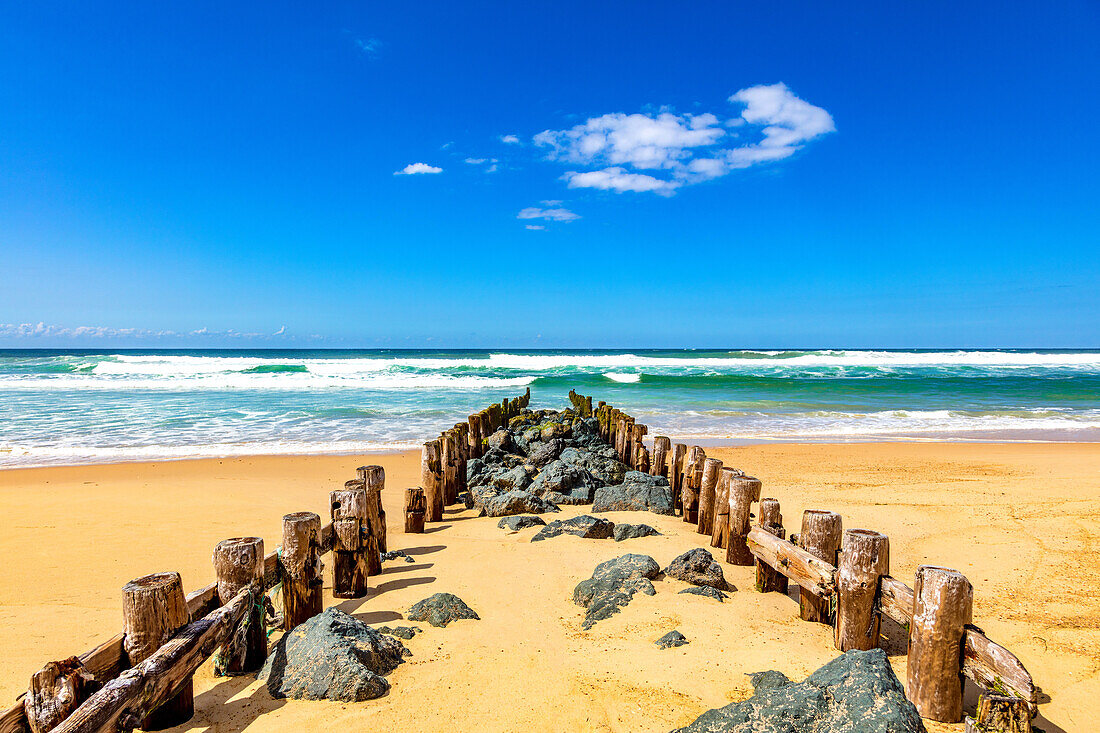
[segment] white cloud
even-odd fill
[[[443,168],[433,166],[419,162],[407,165],[404,169],[394,172],[394,175],[434,174],[442,173]]]
[[[510,134],[500,136],[500,141],[506,144],[511,144],[516,145],[521,143],[520,138],[516,135]]]
[[[471,165],[479,165],[488,162],[488,159],[484,158],[466,158],[464,162]]]
[[[377,39],[371,38],[366,40],[360,39],[356,39],[355,42],[358,47],[365,53],[369,55],[376,55],[381,46],[381,42]]]
[[[607,113],[565,130],[546,130],[533,137],[536,145],[547,149],[548,159],[577,164],[589,170],[571,170],[563,175],[570,188],[592,188],[622,192],[652,192],[670,196],[677,188],[725,176],[733,170],[790,157],[807,142],[836,129],[830,113],[795,96],[783,83],[745,88],[731,96],[728,101],[745,106],[739,116],[723,119],[712,113],[678,115],[665,108],[650,114]],[[754,142],[742,139],[749,136],[759,138]]]
[[[547,228],[543,225],[539,225],[529,224],[524,227],[528,230],[544,230]]]
[[[205,327],[188,331],[163,330],[139,328],[119,328],[103,326],[82,326],[70,327],[40,322],[18,324],[0,323],[0,338],[15,340],[108,340],[129,339],[152,340],[190,338],[226,338],[250,340],[260,340],[280,337],[291,338],[285,325],[273,333],[240,332],[234,329],[222,330],[213,330]]]
[[[569,210],[564,208],[548,208],[528,207],[521,210],[517,215],[517,219],[542,219],[550,221],[569,222],[580,218],[580,216]]]

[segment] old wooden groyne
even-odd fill
[[[800,618],[833,626],[835,648],[867,650],[880,645],[879,618],[887,617],[907,630],[907,695],[924,718],[955,724],[963,719],[963,678],[969,678],[984,690],[976,719],[967,718],[967,730],[1030,732],[1039,692],[1018,656],[990,639],[972,622],[973,588],[962,572],[948,568],[923,564],[916,570],[913,587],[890,575],[889,537],[872,529],[844,528],[841,515],[827,510],[805,510],[797,534],[788,539],[778,498],[761,497],[762,482],[707,455],[702,447],[671,443],[668,437],[655,435],[649,447],[644,441],[648,428],[623,411],[600,401],[593,410],[592,398],[570,392],[570,399],[576,412],[597,417],[601,436],[617,450],[620,460],[637,470],[668,478],[677,513],[710,540],[710,547],[724,549],[727,564],[756,567],[756,591],[787,593],[789,580],[798,585]]]

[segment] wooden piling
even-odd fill
[[[682,513],[683,509],[682,499],[684,466],[687,450],[686,444],[675,444],[673,447],[668,476],[672,492],[674,511]]]
[[[737,566],[753,566],[755,558],[749,550],[746,538],[750,529],[752,504],[759,495],[761,483],[758,479],[744,475],[739,472],[730,476],[728,489],[729,495],[729,511],[726,562]]]
[[[740,475],[739,471],[730,467],[723,466],[719,473],[718,481],[716,487],[713,507],[714,515],[711,534],[711,546],[717,548],[724,549],[728,546],[729,528],[729,487],[731,478],[736,475]]]
[[[723,464],[721,460],[707,457],[704,461],[700,487],[697,526],[696,530],[698,534],[712,536],[714,519],[716,515],[715,502],[717,491],[717,485]]]
[[[779,592],[786,595],[788,589],[788,577],[762,560],[756,557],[755,564],[756,576],[755,587],[758,592]],[[760,500],[758,514],[758,526],[763,530],[780,539],[786,539],[786,532],[782,524],[782,518],[779,502],[773,498],[764,498]]]
[[[382,497],[382,492],[385,487],[385,472],[384,467],[377,465],[360,466],[357,470],[357,477],[363,481],[363,486],[367,493],[367,518],[370,532],[377,542],[377,548],[379,552],[385,552],[388,548],[386,524],[386,517]]]
[[[703,449],[698,446],[692,446],[688,451],[684,467],[681,492],[683,511],[683,521],[695,525],[698,521],[698,509],[699,487],[704,462],[706,457]]]
[[[405,489],[405,533],[424,533],[426,503],[423,488],[416,487]]]
[[[369,577],[381,574],[381,557],[378,542],[371,519],[372,510],[370,492],[366,492],[366,498],[364,502],[364,508],[365,514],[360,525],[359,548],[367,564],[367,573]],[[366,491],[366,482],[361,479],[345,481],[344,489],[349,491],[360,490]]]
[[[320,516],[312,512],[300,512],[283,515],[282,540],[280,556],[283,609],[283,629],[289,631],[323,611],[323,583],[320,539],[321,527]]]
[[[426,508],[425,521],[434,522],[442,521],[444,502],[442,491],[441,443],[438,439],[425,443],[422,450],[422,465],[421,484],[423,488],[426,501]]]
[[[842,537],[842,521],[840,515],[834,512],[818,510],[805,510],[798,542],[800,547],[826,563],[836,566]],[[803,620],[832,624],[834,620],[829,597],[816,595],[804,588],[800,592],[800,615]]]
[[[945,723],[961,722],[963,684],[962,671],[963,643],[966,627],[972,619],[973,589],[964,575],[953,569],[933,566],[919,566],[915,577],[913,614],[908,636],[909,646],[907,665],[907,695],[922,717]]]
[[[480,438],[480,415],[474,414],[469,416],[468,420],[469,430],[468,438],[469,454],[470,458],[479,458],[482,454]]]
[[[878,608],[878,590],[881,577],[889,574],[889,541],[886,535],[871,530],[850,529],[844,531],[836,578],[837,593],[836,620],[834,631],[834,640],[836,648],[842,651],[855,650],[869,650],[878,646],[880,619]]]
[[[367,493],[364,487],[330,491],[331,516],[333,528],[333,596],[339,598],[359,598],[366,595],[370,563],[367,545],[362,541],[367,520]]]
[[[965,733],[1032,733],[1033,730],[1028,700],[1015,696],[992,693],[984,693],[980,695],[975,717],[965,717]]]
[[[267,639],[263,605],[264,569],[264,543],[261,537],[243,537],[224,540],[218,543],[213,554],[213,563],[217,580],[217,590],[219,605],[226,605],[245,589],[250,590],[251,605],[242,624],[223,646],[219,655],[215,660],[215,675],[241,675],[259,670],[267,657]]]
[[[453,431],[446,431],[441,436],[441,467],[443,474],[442,486],[443,490],[443,506],[451,506],[457,502],[458,467],[457,442]]]
[[[671,449],[671,442],[669,438],[665,436],[656,436],[654,439],[654,447],[653,451],[650,471],[651,475],[658,476],[669,477],[668,467],[667,463],[670,449]]]

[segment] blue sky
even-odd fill
[[[325,3],[45,3],[0,3],[0,346],[667,347],[813,347],[1100,346],[1100,141],[1100,7],[1096,3],[746,4],[727,3]]]

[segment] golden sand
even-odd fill
[[[611,520],[652,524],[664,534],[620,543],[563,537],[532,545],[533,529],[511,534],[467,511],[449,510],[444,522],[419,535],[402,534],[401,488],[419,483],[419,454],[376,456],[270,457],[0,471],[0,707],[6,708],[43,663],[87,650],[120,629],[120,588],[128,580],[154,571],[179,570],[188,591],[212,581],[211,552],[218,540],[243,534],[266,537],[269,551],[279,541],[282,514],[307,510],[327,515],[327,490],[340,486],[364,462],[386,467],[390,547],[410,551],[416,563],[388,562],[363,601],[326,601],[372,624],[399,621],[409,605],[436,592],[455,592],[480,614],[482,621],[458,621],[443,630],[417,623],[425,631],[406,644],[415,655],[388,676],[392,692],[379,700],[354,704],[274,700],[251,678],[214,679],[207,663],[196,675],[196,717],[181,729],[227,731],[377,730],[382,731],[664,731],[689,722],[705,710],[751,694],[746,673],[775,668],[798,680],[835,656],[830,628],[800,621],[793,599],[752,591],[752,568],[726,567],[727,578],[739,588],[726,603],[676,593],[686,585],[670,578],[656,582],[657,596],[637,596],[621,613],[582,632],[583,610],[571,603],[572,588],[599,562],[627,552],[650,554],[663,566],[682,551],[708,543],[678,518],[639,513],[610,513]],[[1019,655],[1043,691],[1039,725],[1049,733],[1100,728],[1100,445],[859,444],[855,445],[765,445],[707,450],[710,454],[763,479],[764,494],[780,499],[787,528],[796,531],[803,508],[831,509],[842,513],[846,527],[874,528],[890,535],[892,574],[910,583],[917,564],[931,563],[959,568],[975,586],[975,624]],[[692,642],[686,646],[658,652],[652,641],[676,628]],[[904,681],[905,657],[891,644],[894,669]],[[565,507],[560,518],[585,512],[585,507]],[[961,726],[928,725],[930,730],[961,730]]]

